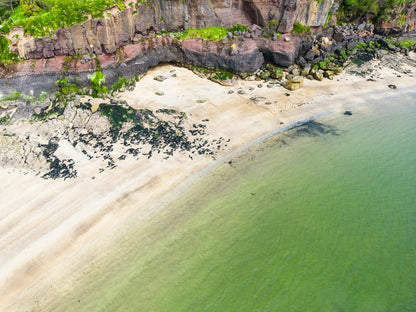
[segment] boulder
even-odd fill
[[[162,75],[158,75],[153,78],[153,79],[159,82],[162,82],[168,78]]]
[[[310,64],[306,64],[302,69],[301,72],[301,76],[305,76],[309,75],[309,74],[311,70],[311,66]]]
[[[285,67],[288,67],[294,63],[296,58],[305,50],[307,50],[311,44],[312,38],[308,36],[292,35],[287,34],[286,37],[290,36],[291,40],[286,42],[282,37],[275,41],[268,40],[263,38],[257,40],[258,47],[263,53],[266,59],[273,62],[274,64]]]
[[[292,91],[300,88],[303,87],[304,82],[304,78],[299,76],[292,76],[294,77],[289,77],[289,79],[284,82],[283,86],[287,89]]]
[[[324,74],[323,70],[320,69],[315,72],[313,74],[314,79],[319,80],[317,81],[322,81],[324,78]]]
[[[333,78],[334,72],[330,70],[326,70],[325,72],[324,70],[324,77],[328,78],[332,76]]]

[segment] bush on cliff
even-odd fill
[[[307,33],[311,33],[312,31],[310,27],[309,26],[305,26],[301,23],[297,21],[294,24],[291,32],[297,34]]]
[[[0,68],[5,67],[10,64],[18,61],[18,55],[14,53],[12,53],[9,49],[9,40],[5,37],[1,35],[0,36]]]
[[[98,70],[91,76],[90,81],[91,81],[92,95],[94,97],[98,97],[98,95],[107,93],[108,91],[107,87],[103,86],[103,83],[105,83],[105,74],[102,72]]]

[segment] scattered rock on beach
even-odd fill
[[[304,79],[303,77],[299,76],[293,76],[295,77],[290,76],[289,79],[284,82],[283,86],[287,89],[292,91],[300,88],[303,87]]]
[[[388,88],[395,90],[397,89],[397,86],[392,84],[391,84],[387,86],[390,87]]]
[[[163,96],[164,94],[164,92],[162,91],[156,91],[155,94],[159,96]]]
[[[351,116],[352,114],[352,112],[350,111],[345,111],[343,114],[347,116]]]
[[[313,75],[313,76],[316,80],[321,81],[322,81],[324,77],[323,73],[324,74],[323,70],[320,70],[316,71]]]
[[[168,78],[162,75],[158,75],[153,78],[153,79],[159,82],[162,82]]]

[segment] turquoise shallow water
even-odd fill
[[[416,97],[402,97],[399,104],[395,99],[352,108],[353,116],[335,115],[274,137],[215,169],[145,227],[133,234],[133,238],[120,244],[104,275],[96,275],[88,291],[82,294],[83,305],[76,310],[133,311],[317,311],[393,312],[416,311]]]

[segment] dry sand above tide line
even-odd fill
[[[152,157],[116,159],[116,168],[100,172],[101,165],[100,160],[88,159],[80,151],[60,142],[60,154],[72,156],[79,175],[74,179],[44,180],[26,168],[22,169],[9,167],[1,168],[0,175],[3,185],[0,195],[0,311],[22,311],[33,308],[41,310],[54,295],[48,290],[51,284],[57,286],[70,277],[63,275],[65,266],[73,261],[81,251],[85,253],[97,251],[93,246],[99,238],[109,244],[117,235],[102,235],[109,232],[115,233],[133,215],[143,221],[161,208],[162,196],[180,184],[185,187],[217,162],[232,156],[246,148],[248,143],[264,138],[297,121],[329,112],[342,114],[345,110],[354,110],[356,104],[402,94],[416,85],[416,81],[411,73],[403,74],[387,68],[378,68],[377,62],[367,65],[375,70],[372,74],[376,81],[368,81],[365,77],[343,73],[333,81],[305,81],[305,88],[289,93],[277,84],[270,88],[257,81],[237,81],[232,86],[223,86],[198,77],[187,69],[170,66],[162,66],[152,70],[137,84],[134,90],[119,94],[132,107],[138,109],[173,109],[185,113],[187,117],[185,128],[192,129],[192,125],[206,120],[205,136],[208,141],[223,138],[220,149],[213,155],[195,153],[191,159],[187,153],[175,153],[166,160],[161,154]],[[30,123],[23,123],[6,130],[14,131],[23,136],[39,132],[41,137],[47,131]],[[168,78],[160,82],[152,78],[161,75]],[[398,86],[395,91],[387,87],[392,84]],[[164,92],[163,96],[155,95],[159,91]]]

